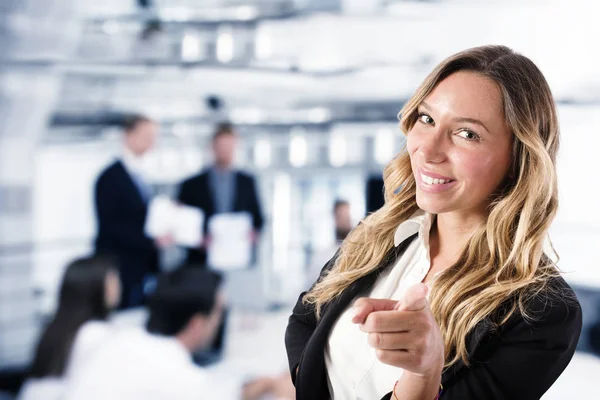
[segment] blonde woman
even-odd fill
[[[527,58],[503,46],[484,46],[463,51],[444,60],[427,78],[400,112],[402,130],[407,136],[406,148],[384,169],[385,206],[367,217],[353,230],[310,291],[301,295],[286,330],[286,346],[298,400],[349,399],[454,400],[539,399],[567,366],[575,350],[581,328],[581,311],[576,297],[543,247],[556,210],[558,198],[555,165],[559,136],[556,108],[548,84],[539,69]]]

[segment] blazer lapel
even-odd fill
[[[207,217],[215,213],[214,196],[212,186],[210,182],[210,170],[206,170],[206,172],[200,175],[198,179],[198,191],[196,195],[198,196],[200,208],[203,208],[205,213]],[[204,221],[207,223],[207,220]]]
[[[297,400],[310,400],[329,399],[329,392],[325,367],[324,352],[329,335],[334,324],[353,299],[373,286],[377,278],[382,271],[391,265],[393,261],[402,255],[418,234],[414,234],[398,246],[391,249],[377,268],[369,274],[359,279],[332,301],[324,306],[322,317],[319,321],[316,328],[306,346],[300,362],[300,367],[296,381],[297,395]]]
[[[126,182],[124,186],[128,187],[129,195],[128,197],[131,199],[135,199],[140,208],[144,210],[144,214],[147,207],[147,203],[144,198],[134,180],[134,179],[126,168],[122,161],[118,160],[117,164],[121,174],[123,182]]]
[[[414,234],[395,248],[391,249],[376,270],[358,280],[331,302],[324,305],[322,317],[319,321],[316,328],[306,346],[300,362],[300,367],[296,381],[297,395],[297,400],[326,400],[330,399],[324,357],[324,352],[332,327],[341,314],[356,297],[372,287],[380,273],[392,264],[394,260],[402,256],[412,241],[416,238],[417,234]],[[491,319],[487,318],[477,324],[467,338],[467,349],[470,356],[474,354],[483,338],[493,329]],[[467,366],[460,360],[442,373],[442,384],[446,384],[454,379],[459,371]]]
[[[232,195],[233,199],[232,210],[235,212],[242,211],[242,206],[241,204],[242,200],[242,196],[238,194],[238,190],[241,195],[244,189],[241,188],[242,183],[241,174],[234,170],[234,180],[233,178],[234,183],[232,189]]]
[[[478,323],[475,327],[472,332],[470,332],[466,339],[467,345],[467,351],[470,358],[474,355],[476,350],[484,337],[492,330],[493,324],[490,318],[488,317]],[[442,377],[442,384],[445,385],[450,381],[451,381],[455,378],[459,371],[466,367],[466,366],[460,358],[457,362],[443,372]]]

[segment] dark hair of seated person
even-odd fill
[[[32,378],[60,377],[64,374],[78,330],[85,323],[92,320],[106,320],[111,310],[107,304],[105,296],[107,274],[111,271],[117,272],[116,264],[111,259],[106,257],[95,256],[77,259],[68,265],[64,274],[59,293],[58,308],[53,318],[42,334],[37,346],[34,359],[28,375]]]
[[[156,288],[148,300],[149,318],[147,324],[147,332],[167,336],[173,336],[182,331],[195,314],[210,315],[216,304],[217,294],[222,282],[221,275],[213,271],[194,268],[181,268],[165,274],[158,279]]]

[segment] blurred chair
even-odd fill
[[[384,205],[384,182],[382,176],[372,176],[368,178],[366,188],[366,213],[368,214],[377,210]]]
[[[596,321],[589,329],[589,345],[591,350],[595,355],[600,356],[600,321]]]

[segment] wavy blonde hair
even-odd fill
[[[446,368],[460,360],[469,365],[466,337],[480,321],[491,316],[495,327],[502,326],[515,311],[529,319],[526,305],[530,298],[547,290],[549,279],[560,274],[556,266],[544,252],[544,245],[550,225],[557,211],[558,201],[555,161],[559,143],[559,129],[555,104],[549,87],[543,75],[531,60],[503,46],[484,46],[465,50],[446,59],[428,76],[399,113],[401,129],[406,136],[417,121],[417,107],[443,79],[458,71],[473,71],[496,82],[502,93],[505,119],[513,134],[512,165],[503,183],[492,196],[486,223],[479,227],[463,250],[457,262],[441,274],[435,281],[430,296],[430,306],[444,337]],[[324,304],[332,300],[352,283],[375,270],[392,248],[395,229],[419,209],[416,202],[416,185],[408,152],[402,151],[384,169],[385,203],[382,208],[366,217],[350,234],[342,245],[337,259],[331,270],[325,273],[302,300],[313,305],[319,318]]]

